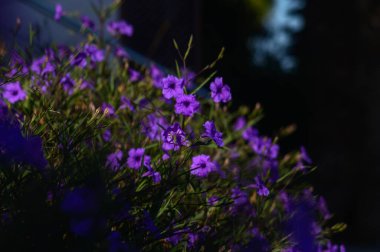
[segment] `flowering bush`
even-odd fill
[[[331,251],[344,251],[344,247],[333,245],[330,241],[331,235],[344,229],[344,224],[331,225],[331,216],[322,197],[315,196],[311,187],[302,181],[302,177],[314,169],[304,148],[290,153],[282,153],[279,144],[280,136],[270,137],[261,135],[255,127],[263,115],[259,105],[252,110],[244,107],[232,112],[228,108],[233,98],[228,84],[214,73],[206,75],[215,66],[216,60],[196,74],[181,71],[177,62],[177,74],[167,74],[154,65],[141,66],[128,59],[128,54],[119,47],[104,43],[101,37],[91,35],[75,49],[63,46],[48,48],[42,56],[32,59],[21,57],[24,52],[11,54],[8,65],[1,76],[0,125],[0,207],[1,217],[0,244],[18,250],[29,249],[83,251]],[[113,21],[104,26],[112,36],[131,36],[134,28],[124,21]],[[96,31],[95,23],[87,17],[80,17],[85,31]],[[183,55],[175,42],[182,63],[185,68],[192,41]],[[59,20],[66,12],[57,5],[55,19]]]

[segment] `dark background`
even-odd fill
[[[189,63],[191,69],[195,71],[212,61],[222,47],[226,48],[225,58],[217,65],[218,73],[232,88],[234,106],[243,105],[254,106],[258,101],[264,107],[265,117],[259,126],[261,133],[273,135],[281,128],[293,124],[297,124],[297,131],[282,143],[283,151],[304,145],[319,168],[309,179],[315,186],[316,191],[327,199],[330,209],[335,214],[334,221],[345,221],[349,228],[335,239],[339,242],[343,242],[349,246],[349,251],[380,251],[380,154],[380,0],[304,0],[306,6],[297,12],[304,20],[303,29],[292,35],[293,44],[287,52],[298,61],[297,67],[285,72],[275,58],[269,58],[267,64],[259,66],[253,63],[254,50],[250,50],[249,44],[253,38],[266,35],[265,19],[276,1],[292,1],[285,0],[126,0],[119,15],[135,26],[135,35],[122,43],[170,69],[174,67],[173,59],[177,56],[172,43],[174,37],[184,49],[190,35],[194,33],[194,46]],[[14,25],[16,15],[26,23],[40,13],[32,12],[23,5],[10,6],[19,1],[0,0],[0,40],[7,42],[10,27]],[[52,8],[58,1],[67,9],[90,12],[88,1],[60,0],[29,0]],[[49,29],[50,22],[41,19],[43,32],[49,36],[42,39],[65,43],[78,41],[55,27]],[[27,37],[28,27],[24,26],[22,36]]]

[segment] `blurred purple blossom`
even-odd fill
[[[16,81],[18,82],[8,83],[2,86],[3,92],[3,98],[7,100],[11,103],[15,103],[19,101],[25,100],[27,96],[27,94],[22,88],[20,82]]]
[[[55,8],[55,12],[54,17],[55,21],[59,21],[64,14],[62,7],[62,5],[60,4],[56,4]]]
[[[130,111],[134,112],[135,110],[135,109],[131,101],[127,97],[123,96],[120,99],[120,104],[119,109],[122,110],[126,109],[127,107]]]
[[[94,21],[89,18],[90,17],[83,15],[85,16],[81,16],[80,21],[81,19],[82,25],[83,27],[89,29],[93,29],[95,28],[95,24]]]
[[[109,154],[107,157],[107,159],[106,166],[110,168],[114,171],[116,171],[121,168],[120,162],[123,156],[123,154],[121,150],[119,150],[114,153]]]
[[[210,156],[201,154],[202,155],[194,156],[192,159],[192,161],[190,173],[193,175],[200,177],[207,177],[210,172],[216,171],[216,167],[214,163],[211,160]]]
[[[138,169],[141,167],[145,150],[144,148],[133,148],[129,150],[127,163],[129,168],[137,170]]]
[[[112,21],[108,23],[107,28],[108,32],[112,35],[114,36],[119,35],[125,35],[129,37],[130,37],[133,35],[134,29],[133,31],[133,26],[129,24],[123,20],[119,21]]]
[[[202,137],[208,137],[212,139],[216,144],[219,147],[223,147],[224,145],[223,139],[223,135],[221,132],[217,131],[215,125],[213,121],[206,121],[203,125],[205,131],[202,135]]]

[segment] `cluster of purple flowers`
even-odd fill
[[[196,87],[195,76],[189,69],[180,70],[177,76],[166,74],[154,64],[145,73],[130,58],[125,50],[117,46],[106,47],[89,42],[75,49],[60,47],[55,50],[46,50],[44,55],[29,63],[16,56],[12,60],[6,77],[16,79],[1,85],[0,92],[0,161],[12,165],[35,167],[51,175],[55,183],[45,183],[49,190],[42,203],[59,210],[59,218],[67,222],[59,227],[59,239],[64,238],[75,245],[78,238],[88,241],[100,239],[96,246],[107,247],[109,251],[152,250],[176,250],[185,248],[189,250],[268,251],[275,248],[280,251],[344,251],[344,247],[320,242],[326,224],[332,217],[323,198],[316,198],[310,190],[288,190],[287,186],[292,182],[292,173],[304,174],[312,162],[304,147],[282,159],[277,140],[260,135],[250,114],[229,113],[227,103],[232,100],[230,87],[219,76],[211,81],[209,97],[197,93],[203,85]],[[111,21],[106,28],[112,36],[133,36],[133,27],[125,21]],[[47,142],[44,150],[41,137],[25,137],[19,128],[25,124],[37,129]],[[42,98],[36,102],[30,87],[37,87],[50,103],[47,110]],[[86,16],[81,16],[82,28],[95,30],[95,23]],[[57,5],[55,15],[57,22],[65,15],[61,5]],[[9,108],[17,110],[17,120],[9,120]],[[226,232],[232,226],[238,228],[239,232]],[[107,60],[119,65],[98,64]],[[50,115],[37,120],[33,116],[46,114]],[[5,209],[9,207],[0,206],[0,214]],[[285,240],[280,245],[279,236]],[[65,92],[53,92],[58,88]],[[229,125],[232,120],[236,120],[233,126]]]

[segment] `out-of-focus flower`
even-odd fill
[[[145,150],[144,148],[134,148],[130,150],[129,151],[128,155],[129,154],[127,162],[129,168],[137,170],[138,169],[141,167]]]
[[[107,103],[103,103],[101,107],[102,112],[105,113],[106,113],[107,110],[107,116],[110,117],[114,117],[116,116],[115,109],[112,105]]]
[[[246,126],[246,121],[244,117],[242,116],[240,117],[238,117],[233,127],[235,131],[238,131],[242,129]]]
[[[135,109],[131,101],[127,97],[123,96],[120,99],[120,105],[119,109],[122,110],[127,108],[134,113]]]
[[[110,34],[114,36],[119,35],[124,35],[130,37],[133,35],[133,26],[122,20],[120,21],[112,21],[107,25],[107,29]]]
[[[16,162],[25,163],[33,166],[39,169],[45,168],[47,164],[47,160],[45,159],[42,147],[42,142],[41,138],[34,136],[26,138],[22,136],[21,131],[19,127],[16,123],[11,123],[8,118],[0,118],[0,163],[11,163]]]
[[[235,206],[240,206],[245,204],[248,203],[248,197],[247,193],[241,190],[240,188],[236,187],[231,189],[231,199],[232,199]]]
[[[202,135],[202,137],[208,137],[212,139],[216,144],[219,147],[223,147],[224,145],[223,139],[223,135],[221,132],[217,131],[215,125],[213,121],[208,121],[203,124],[205,131]]]
[[[153,170],[150,170],[146,172],[141,176],[146,177],[150,177],[154,180],[153,181],[155,184],[160,183],[161,179],[161,175],[160,173]]]
[[[67,214],[70,218],[70,231],[74,234],[78,236],[86,237],[94,233],[99,226],[99,222],[98,213],[100,209],[101,202],[98,194],[95,190],[85,187],[80,187],[68,192],[64,197],[61,204],[61,209],[63,213]]]
[[[62,78],[60,82],[63,87],[63,90],[69,94],[70,96],[73,93],[75,84],[74,80],[71,78],[70,73],[68,73],[63,77]]]
[[[200,177],[207,177],[209,173],[210,173],[216,170],[216,166],[215,165],[211,160],[210,156],[201,154],[202,155],[194,156],[192,159],[192,161],[190,173],[193,175]]]
[[[109,142],[110,141],[112,137],[111,130],[107,129],[106,129],[102,135],[102,137],[105,142]]]
[[[15,103],[19,101],[25,100],[27,96],[26,92],[22,89],[20,82],[14,82],[12,83],[8,83],[2,86],[3,90],[3,97],[11,103]]]
[[[87,54],[83,52],[80,52],[76,54],[77,55],[72,56],[71,63],[70,61],[71,65],[81,67],[79,68],[83,68],[86,67],[87,63]]]
[[[140,80],[141,79],[141,75],[140,72],[137,71],[131,68],[128,70],[129,74],[129,78],[131,82],[135,82]]]
[[[55,67],[47,55],[46,55],[34,60],[31,65],[30,69],[35,73],[41,76],[44,76],[49,73],[53,73],[55,71]]]
[[[89,29],[93,29],[95,28],[95,24],[93,20],[92,20],[87,16],[81,16],[80,21],[81,19],[82,25],[83,27]]]
[[[230,89],[228,85],[223,83],[223,78],[219,77],[217,77],[210,85],[211,92],[211,96],[214,101],[214,102],[218,103],[221,102],[226,103],[231,100],[231,94]]]
[[[92,62],[97,63],[95,62],[100,62],[104,61],[105,57],[104,55],[104,51],[103,50],[98,48],[95,44],[86,44],[84,47],[84,52],[90,57]]]
[[[152,140],[160,140],[162,135],[163,129],[163,128],[167,127],[167,123],[165,119],[163,117],[159,117],[154,114],[149,114],[142,122],[142,132],[146,135]]]
[[[257,192],[257,193],[259,196],[263,196],[267,197],[268,196],[270,192],[269,190],[264,184],[260,178],[256,176],[255,179],[255,184],[250,185],[251,188],[255,188]]]
[[[152,65],[150,69],[150,74],[153,82],[153,86],[155,86],[157,88],[162,88],[163,86],[162,80],[164,76],[163,72],[157,67],[154,65]]]
[[[107,166],[111,168],[111,169],[115,171],[119,169],[120,169],[120,162],[122,158],[123,154],[121,150],[119,150],[114,153],[109,154],[107,157],[106,167]]]
[[[120,58],[125,59],[129,58],[129,55],[125,49],[119,46],[118,45],[115,49],[115,52],[114,52],[116,56]]]
[[[247,129],[243,131],[242,135],[243,139],[247,140],[248,141],[252,140],[253,139],[259,135],[258,130],[253,127],[251,127],[247,128]]]
[[[55,8],[55,12],[54,17],[55,21],[59,21],[64,14],[63,9],[61,4],[56,4]]]
[[[252,138],[249,144],[254,152],[258,154],[272,159],[277,158],[279,151],[279,147],[278,145],[273,143],[270,138],[262,137],[255,137],[253,138]]]

